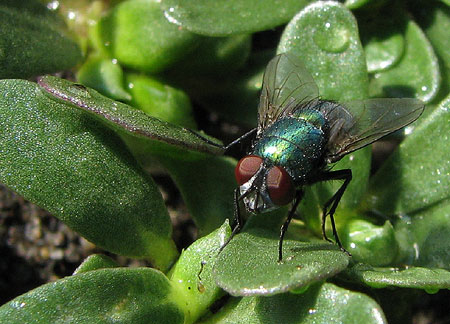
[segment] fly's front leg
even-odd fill
[[[255,128],[249,131],[232,142],[225,146],[219,144],[212,141],[206,137],[190,129],[186,128],[187,131],[204,141],[204,142],[213,146],[221,148],[226,152],[235,145],[240,143],[247,138],[255,134],[257,130],[257,128]]]
[[[235,145],[240,143],[247,138],[252,136],[256,133],[257,129],[258,128],[253,128],[255,129],[252,129],[235,140],[230,143],[224,147],[225,152],[227,152],[231,147],[235,146]]]
[[[283,241],[285,234],[292,219],[295,214],[295,212],[303,196],[304,192],[303,190],[298,190],[296,194],[296,197],[289,212],[288,216],[285,222],[281,227],[280,231],[279,244],[279,253],[278,262],[282,262],[282,251]]]
[[[232,232],[230,236],[224,244],[220,247],[219,252],[220,253],[228,244],[231,240],[242,228],[243,224],[241,214],[240,215],[239,201],[241,197],[239,197],[239,188],[234,189],[234,227]]]
[[[325,204],[323,209],[322,220],[322,231],[324,239],[330,242],[332,242],[326,235],[325,226],[326,218],[329,214],[332,227],[333,235],[340,249],[345,252],[350,256],[352,255],[343,247],[341,242],[340,242],[336,228],[334,217],[334,214],[343,194],[345,191],[352,178],[352,173],[350,169],[344,169],[335,171],[327,172],[323,174],[320,180],[322,181],[331,180],[344,180],[344,182],[338,190]],[[331,205],[331,207],[328,211],[328,209]]]

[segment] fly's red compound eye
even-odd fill
[[[267,178],[267,184],[269,195],[271,199],[274,204],[280,206],[285,205],[289,203],[293,200],[295,194],[295,190],[292,181],[291,176],[282,168],[278,166],[273,166],[269,171]]]
[[[258,156],[253,155],[249,155],[242,158],[238,163],[235,169],[235,175],[238,185],[240,186],[244,184],[252,178],[259,169],[262,163],[262,158]]]

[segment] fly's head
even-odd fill
[[[293,200],[295,193],[295,188],[291,177],[284,168],[267,164],[261,157],[254,155],[248,155],[240,160],[235,169],[235,174],[237,182],[239,186],[240,195],[239,200],[243,200],[248,211],[255,213],[266,212],[287,204]]]

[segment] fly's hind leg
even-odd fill
[[[334,218],[334,214],[343,194],[345,191],[352,178],[352,173],[350,169],[345,169],[343,170],[332,171],[324,173],[320,180],[322,181],[331,180],[344,180],[344,182],[338,190],[325,204],[323,208],[322,221],[322,233],[325,240],[332,242],[326,235],[325,226],[326,218],[329,214],[332,227],[333,235],[340,249],[346,253],[350,256],[351,255],[342,245],[337,232]]]

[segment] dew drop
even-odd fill
[[[50,10],[57,10],[59,7],[60,6],[59,1],[52,1],[47,4],[47,8]]]
[[[439,288],[425,288],[425,291],[429,294],[437,294],[435,293],[439,292]]]
[[[420,255],[420,253],[419,246],[417,242],[416,241],[413,245],[413,246],[415,253],[415,260],[418,260]]]
[[[67,14],[68,19],[73,20],[76,18],[76,13],[73,11],[69,11]]]
[[[406,135],[408,135],[412,133],[414,129],[415,128],[411,126],[407,126],[406,128],[405,126],[404,133]]]
[[[178,25],[182,25],[181,24],[173,15],[177,15],[177,11],[176,13],[175,8],[172,7],[168,9],[170,10],[164,11],[164,15],[167,20],[171,23]]]

